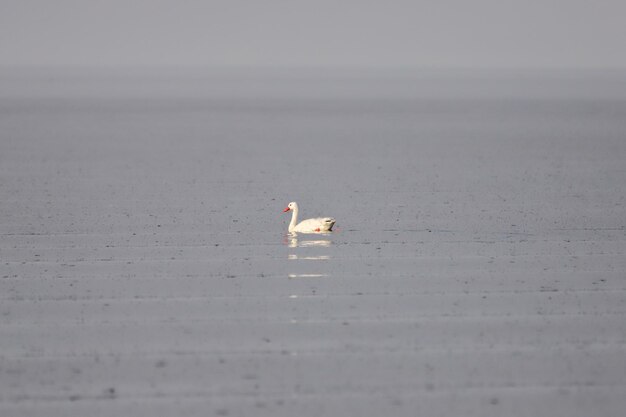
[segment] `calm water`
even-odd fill
[[[474,415],[504,415],[529,404],[538,415],[607,415],[623,407],[626,297],[626,75],[619,73],[333,73],[133,74],[27,72],[0,76],[0,206],[2,323],[0,345],[4,369],[20,369],[21,379],[0,373],[1,408],[15,413],[60,415],[79,410],[109,414],[144,415],[131,405],[141,398],[155,413],[176,413],[181,402],[191,415],[207,411],[277,415],[314,415],[323,407],[337,415],[411,415],[415,412]],[[327,235],[286,235],[289,216],[281,210],[295,199],[304,217],[335,216],[335,232]]]

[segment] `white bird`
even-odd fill
[[[331,231],[333,226],[335,223],[335,219],[330,217],[311,218],[298,223],[297,224],[298,216],[298,206],[296,202],[290,202],[283,212],[292,211],[292,216],[288,231],[291,232],[310,233]]]

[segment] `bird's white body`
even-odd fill
[[[307,219],[299,223],[298,222],[298,206],[296,202],[291,202],[283,212],[292,211],[292,216],[288,231],[292,233],[294,232],[299,233],[314,233],[327,232],[331,231],[333,226],[335,223],[335,219],[330,217],[323,217]]]

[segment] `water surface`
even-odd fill
[[[516,415],[616,415],[625,405],[626,221],[626,77],[619,73],[369,73],[109,73],[63,74],[42,72],[2,73],[0,104],[0,248],[1,252],[0,407],[6,415],[211,415]],[[337,218],[334,233],[288,236],[285,204],[298,200],[303,218],[323,215]]]

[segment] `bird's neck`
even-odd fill
[[[297,223],[298,215],[298,209],[297,207],[293,209],[292,210],[292,216],[291,221],[289,225],[289,229],[287,230],[291,231],[294,229]]]

